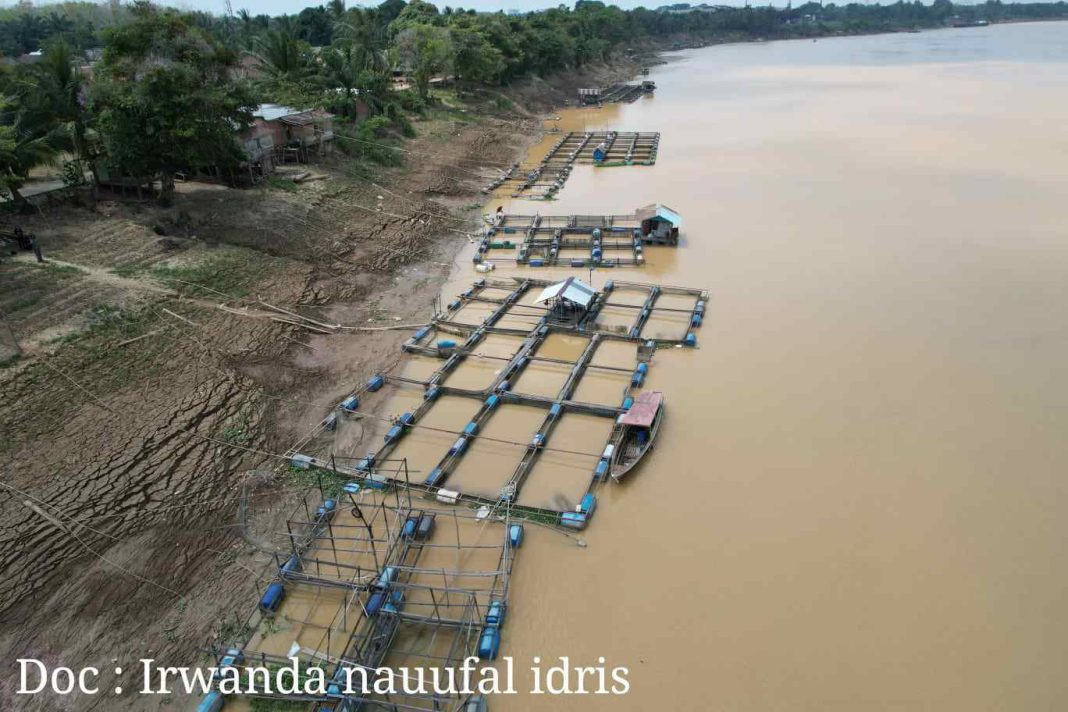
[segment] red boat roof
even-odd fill
[[[642,427],[650,427],[654,421],[657,413],[663,403],[663,394],[659,392],[642,392],[637,397],[629,410],[620,419],[620,424]]]

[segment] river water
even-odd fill
[[[602,504],[580,547],[549,531],[532,531],[517,564],[503,651],[516,659],[520,690],[531,684],[524,670],[531,656],[629,668],[630,692],[624,697],[515,696],[493,700],[495,710],[628,709],[729,710],[1052,710],[1068,703],[1068,481],[1068,329],[1064,309],[1068,301],[1068,24],[1046,23],[867,37],[722,46],[678,53],[651,74],[659,91],[631,105],[564,113],[559,127],[663,132],[656,166],[577,169],[554,203],[503,202],[511,213],[623,213],[656,200],[677,209],[685,219],[681,248],[651,250],[645,270],[594,272],[594,285],[621,278],[708,288],[712,296],[698,349],[657,353],[649,385],[666,393],[669,414],[656,450],[624,485],[602,489]],[[467,252],[445,293],[456,294],[474,278]]]

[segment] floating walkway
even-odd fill
[[[677,246],[681,219],[678,213],[660,204],[653,204],[640,209],[629,215],[521,215],[500,213],[494,216],[486,216],[487,227],[472,260],[476,264],[505,260],[533,267],[565,265],[575,268],[641,266],[645,263],[644,247],[651,245]],[[512,251],[510,256],[498,259],[492,255],[501,251]]]
[[[511,197],[547,200],[552,199],[565,183],[575,164],[587,164],[604,167],[639,165],[653,165],[656,161],[660,138],[659,132],[570,132],[563,135],[537,164],[529,165],[514,164],[497,179],[482,190],[485,194],[503,187],[510,192]]]

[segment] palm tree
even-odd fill
[[[31,169],[41,165],[55,165],[59,154],[54,133],[35,137],[19,131],[13,126],[0,126],[0,186],[7,189],[15,203],[23,203],[25,199],[18,190],[23,186]]]
[[[334,19],[335,21],[339,20],[346,12],[345,0],[330,0],[327,4],[327,9]]]
[[[85,93],[82,77],[75,65],[73,52],[66,44],[52,44],[17,87],[19,108],[16,122],[20,131],[33,136],[52,135],[51,143],[56,147],[72,151],[78,164],[79,175],[83,172],[82,162],[91,162],[89,147],[90,132],[85,105]]]
[[[297,84],[308,79],[314,74],[315,68],[309,54],[298,39],[291,27],[283,26],[276,30],[269,30],[256,41],[256,50],[251,53],[270,82],[276,86]]]
[[[386,72],[390,67],[386,50],[386,37],[376,21],[376,15],[373,9],[353,8],[345,13],[344,18],[335,24],[335,43],[351,48],[355,54],[355,61],[366,70]]]

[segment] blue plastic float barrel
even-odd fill
[[[386,566],[375,582],[375,587],[379,589],[387,589],[393,581],[396,572],[395,568],[391,566]]]
[[[336,430],[337,422],[337,414],[334,412],[330,412],[327,416],[322,422],[323,427],[328,431],[332,431]]]
[[[375,375],[368,381],[367,386],[367,390],[371,392],[375,392],[382,388],[385,382],[383,377],[380,375]]]
[[[691,322],[691,327],[696,328],[701,326],[702,322],[702,318],[700,314],[693,314]]]
[[[514,548],[518,548],[521,547],[524,533],[522,525],[514,524],[509,526],[508,536],[510,545]]]
[[[440,392],[439,386],[433,386],[425,392],[424,397],[425,400],[432,400],[438,396]]]
[[[623,401],[622,406],[623,410],[628,410],[632,407],[634,400],[632,396],[626,396]]]
[[[499,600],[491,600],[485,620],[486,625],[499,627],[503,625],[505,614],[505,606],[503,602]]]
[[[316,520],[331,520],[336,512],[336,501],[332,499],[327,499],[316,509]]]
[[[410,516],[406,520],[402,530],[402,535],[406,538],[410,538],[414,537],[418,523],[418,518],[414,516]]]
[[[693,332],[691,332],[686,335],[684,342],[686,346],[696,346],[697,342],[697,337]]]
[[[432,487],[437,486],[444,473],[439,467],[434,467],[430,472],[424,481],[424,485]]]
[[[358,409],[359,401],[355,395],[350,395],[343,400],[339,405],[340,409],[348,413],[354,412]]]
[[[579,512],[563,512],[560,517],[560,524],[565,527],[573,529],[584,529],[587,523],[586,518],[586,514]]]
[[[405,599],[403,590],[395,590],[388,596],[388,600],[383,607],[383,611],[396,614],[399,613],[403,606],[403,603]]]
[[[632,376],[631,383],[632,386],[635,387],[641,386],[644,380],[645,374],[641,370],[636,370]]]
[[[276,612],[284,600],[285,596],[285,590],[281,582],[275,582],[268,586],[259,603],[259,607],[264,613],[272,614]]]
[[[404,425],[411,425],[414,421],[414,415],[410,412],[404,412],[400,417],[400,422]]]
[[[498,654],[500,641],[500,632],[498,628],[492,626],[483,629],[479,640],[478,651],[479,658],[483,660],[495,660]]]
[[[499,400],[499,396],[494,394],[495,395],[490,395],[487,399],[485,403],[488,408],[492,408],[496,406],[496,405]]]
[[[608,461],[601,459],[597,464],[595,471],[595,477],[599,480],[603,479],[607,474],[609,465]]]
[[[384,440],[387,444],[399,437],[402,431],[402,427],[399,425],[395,425],[390,428],[384,436]]]
[[[596,508],[597,503],[596,496],[591,493],[587,493],[581,501],[579,507],[582,513],[586,514],[590,518]]]
[[[313,461],[313,458],[307,455],[297,453],[291,457],[291,464],[294,468],[305,470],[309,469]]]
[[[648,371],[648,363],[644,362],[638,364],[637,369],[638,373],[646,374]]]
[[[440,349],[450,349],[456,347],[456,343],[454,340],[446,339],[442,339],[437,341],[437,347]]]
[[[465,435],[472,435],[476,434],[478,429],[478,425],[473,421],[469,421],[466,425],[463,431]]]
[[[458,299],[448,304],[448,310],[453,311],[458,310],[462,305],[462,301]]]
[[[376,591],[368,600],[365,609],[368,616],[375,616],[381,608],[385,601],[386,597],[384,593],[380,591]]]
[[[300,558],[293,554],[280,569],[282,573],[297,573],[302,571],[302,564]]]
[[[195,712],[219,712],[223,709],[224,703],[224,698],[221,692],[214,690],[207,693],[197,707]]]

